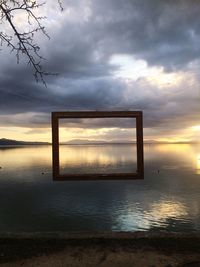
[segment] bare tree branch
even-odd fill
[[[45,75],[50,75],[54,74],[43,70],[41,62],[44,58],[39,54],[40,48],[34,41],[36,32],[40,32],[44,35],[49,39],[50,38],[44,27],[41,22],[45,17],[37,16],[35,11],[43,6],[45,2],[38,4],[36,0],[0,0],[0,21],[8,23],[11,28],[12,32],[10,35],[6,32],[0,31],[0,43],[1,47],[5,42],[11,51],[16,53],[17,63],[19,63],[20,57],[24,54],[28,59],[28,63],[33,69],[33,74],[37,82],[38,80],[42,81],[46,87],[46,84],[44,78]],[[22,11],[27,17],[27,23],[33,28],[27,31],[23,30],[22,32],[18,29],[16,24],[14,20],[17,11]],[[61,11],[63,10],[62,4],[61,0],[57,0]],[[36,26],[32,25],[36,23]],[[17,41],[16,43],[15,38]]]

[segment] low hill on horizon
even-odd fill
[[[98,140],[80,139],[73,139],[66,142],[61,142],[62,145],[78,145],[85,144],[83,145],[92,144],[136,144],[136,141],[130,141],[122,140],[114,141]],[[195,144],[199,142],[195,141],[185,142],[181,141],[173,142],[166,141],[148,140],[144,140],[144,144]]]
[[[116,141],[97,140],[81,139],[73,139],[71,140],[70,140],[66,142],[62,142],[61,144],[66,145],[77,145],[75,144],[79,145],[84,144],[84,145],[89,144],[124,144],[128,143],[126,144],[132,144],[130,143],[134,144],[137,142],[133,141],[126,141],[122,140]]]

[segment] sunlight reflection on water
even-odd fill
[[[92,173],[127,172],[136,172],[136,146],[124,145],[90,145],[92,146],[84,145],[61,145],[60,148],[60,165],[61,173]]]
[[[196,173],[200,175],[200,154],[197,155],[196,168]]]

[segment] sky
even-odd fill
[[[46,5],[39,10],[37,14],[48,17],[43,23],[51,39],[49,40],[40,34],[35,35],[35,42],[41,46],[41,54],[47,59],[42,63],[45,70],[59,74],[45,77],[47,88],[40,82],[35,82],[31,69],[23,57],[18,65],[15,56],[5,45],[0,48],[0,138],[36,141],[51,141],[51,111],[100,110],[142,110],[144,118],[144,139],[162,141],[198,141],[200,136],[200,7],[200,0],[194,0],[68,0],[63,0],[63,13],[55,0],[48,0]],[[101,120],[92,123],[88,120],[80,121],[64,124],[60,132],[62,141],[80,138],[87,138],[105,140],[128,140],[132,137],[133,123],[116,123],[116,119],[103,125]],[[14,21],[20,29],[27,28],[26,18],[22,13],[17,13]],[[4,22],[0,26],[5,31],[10,32],[9,26]]]

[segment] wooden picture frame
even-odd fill
[[[52,158],[53,176],[53,180],[57,181],[76,180],[114,180],[135,179],[144,179],[144,170],[143,147],[143,118],[142,111],[78,111],[74,112],[68,111],[62,111],[60,112],[52,112]],[[59,159],[59,119],[64,119],[64,118],[68,119],[77,118],[136,118],[136,135],[137,157],[137,171],[134,173],[100,173],[89,174],[85,173],[81,174],[60,174]]]

